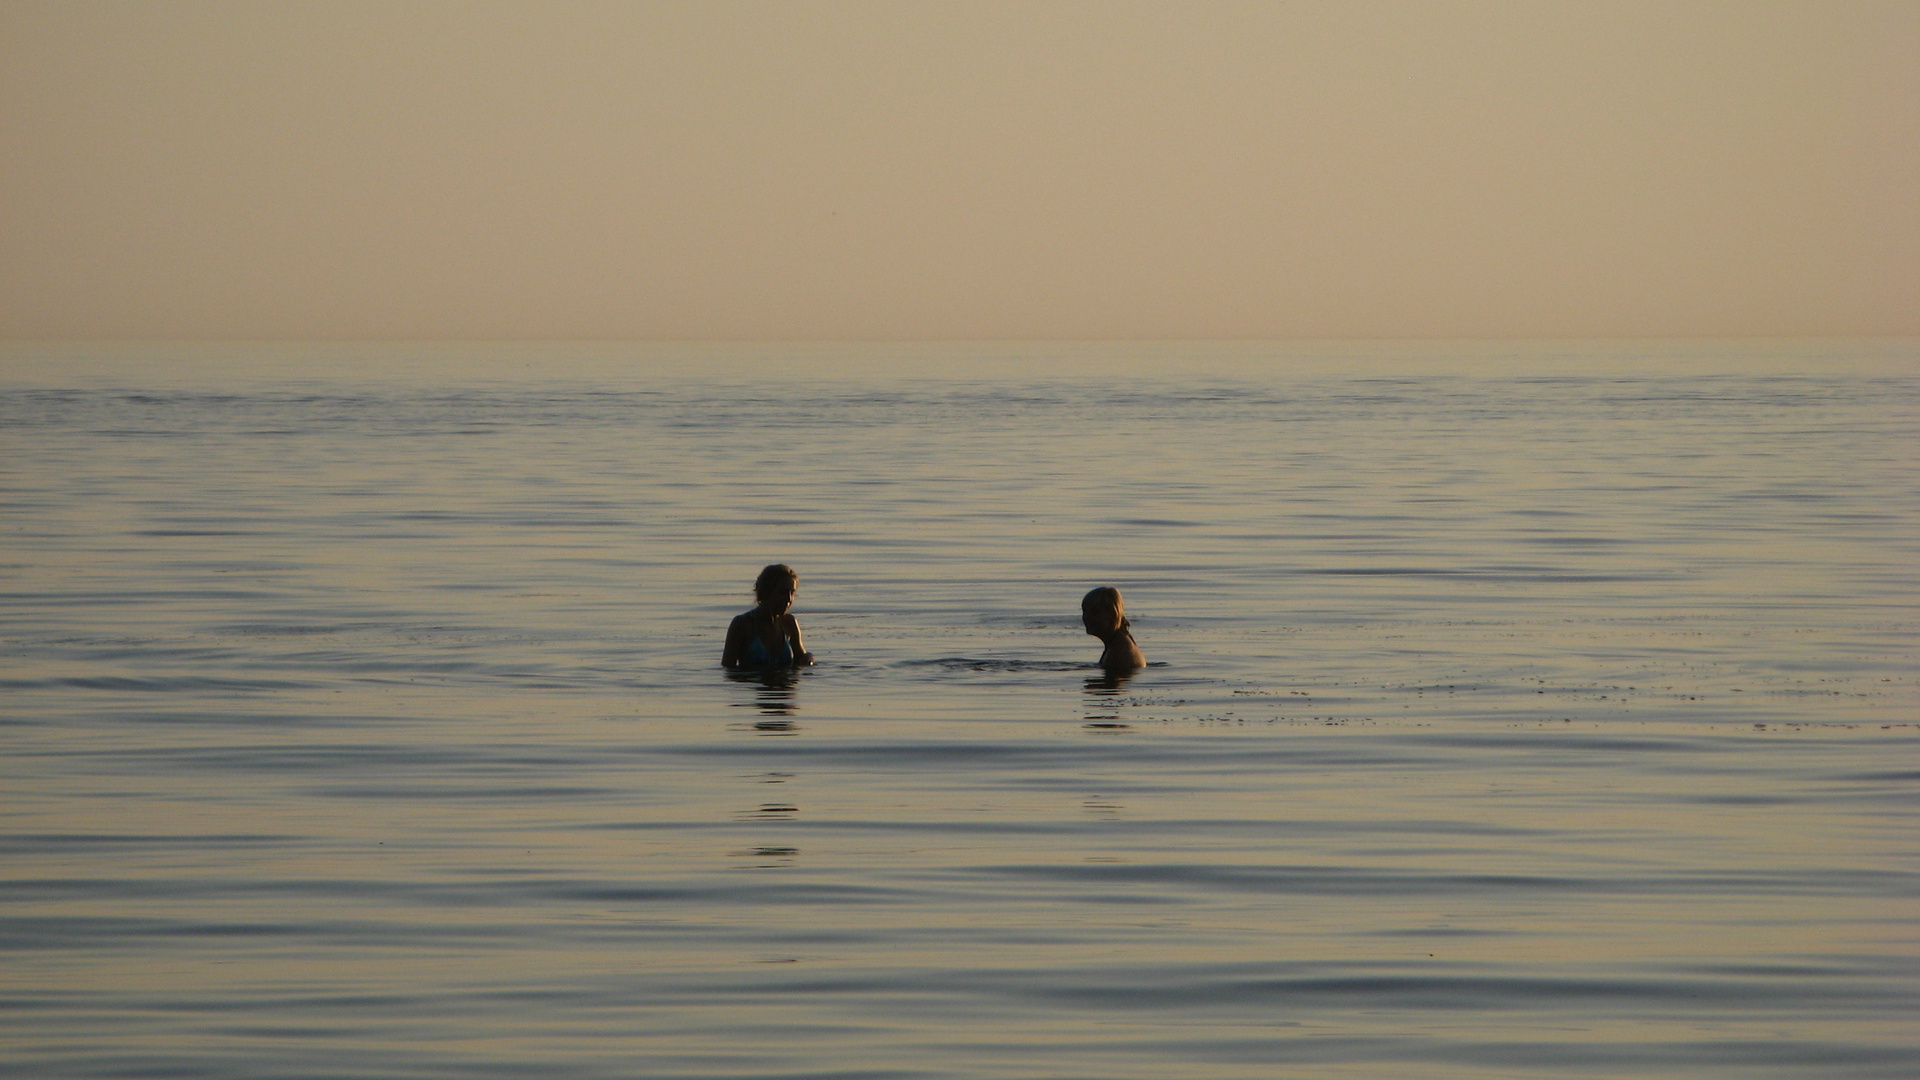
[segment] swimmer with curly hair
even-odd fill
[[[756,607],[734,618],[728,629],[721,661],[724,667],[731,669],[755,669],[782,668],[813,664],[814,658],[804,647],[800,626],[790,611],[799,585],[797,572],[785,564],[773,564],[764,568],[755,582]]]

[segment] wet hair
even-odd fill
[[[1124,611],[1124,603],[1118,588],[1103,586],[1090,590],[1083,598],[1082,603],[1083,617],[1097,610],[1103,613],[1111,613],[1117,620],[1119,630],[1126,630],[1130,628],[1130,622],[1126,617]]]
[[[765,567],[758,576],[754,585],[754,592],[757,600],[764,602],[770,598],[776,590],[783,587],[789,591],[797,589],[798,574],[794,569],[785,564],[772,564]]]

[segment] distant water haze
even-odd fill
[[[68,0],[0,6],[0,337],[14,338],[1043,339],[1920,335],[1920,4],[1757,1],[1679,3],[857,3],[104,3]]]

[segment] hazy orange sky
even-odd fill
[[[0,338],[433,338],[814,339],[1920,335],[1920,2],[1087,2],[533,3],[0,1]]]

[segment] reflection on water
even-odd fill
[[[758,869],[780,869],[793,867],[799,849],[790,846],[770,845],[762,845],[749,850],[730,852],[732,857],[751,861],[740,864],[743,868]]]
[[[1419,363],[1376,377],[1289,378],[1271,357],[1223,379],[556,384],[552,380],[223,386],[213,394],[137,384],[0,392],[0,609],[0,861],[0,1071],[56,1077],[881,1076],[926,1080],[1347,1077],[1867,1080],[1911,1076],[1920,1056],[1916,759],[1920,382],[1832,374],[1822,356],[1798,376],[1438,378]],[[821,667],[713,676],[744,573],[780,560],[806,580],[798,613]],[[1125,677],[1097,671],[1077,605],[1090,585],[1120,586],[1156,664]],[[1124,432],[1130,467],[1088,450]]]
[[[728,681],[752,687],[753,693],[752,701],[733,703],[738,707],[756,708],[762,715],[772,718],[755,722],[751,728],[760,734],[781,735],[798,733],[799,724],[787,718],[798,711],[798,689],[802,674],[794,669],[782,668],[727,671],[725,675]]]
[[[739,820],[789,820],[799,813],[799,808],[791,803],[779,802],[775,803],[762,803],[756,808],[740,811],[737,816]]]
[[[1083,728],[1110,731],[1129,729],[1130,725],[1122,721],[1118,711],[1119,699],[1124,695],[1126,687],[1133,677],[1133,672],[1103,671],[1100,675],[1087,678],[1084,683],[1086,698]]]

